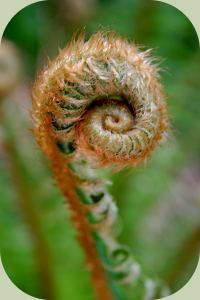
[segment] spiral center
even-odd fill
[[[99,103],[93,106],[89,109],[85,115],[84,120],[84,124],[89,132],[93,132],[94,135],[98,134],[103,136],[105,133],[112,134],[125,134],[134,128],[134,121],[135,117],[133,112],[126,103],[117,101],[111,101],[109,100],[104,102],[99,105]]]
[[[130,111],[128,107],[125,106],[127,105],[120,105],[116,103],[117,104],[110,104],[104,105],[103,110],[104,114],[103,119],[103,126],[105,130],[108,130],[114,133],[125,133],[133,128],[133,116]]]

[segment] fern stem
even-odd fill
[[[86,218],[86,211],[85,207],[81,202],[77,195],[76,188],[76,183],[73,175],[71,171],[63,162],[63,157],[57,146],[55,144],[53,140],[47,134],[47,140],[48,148],[54,156],[51,159],[51,165],[55,178],[62,193],[66,198],[66,204],[69,204],[71,212],[71,218],[73,223],[77,230],[77,236],[83,248],[86,258],[87,265],[87,269],[91,272],[92,277],[92,281],[96,294],[98,300],[112,300],[114,299],[108,285],[108,280],[105,271],[99,258],[95,244],[91,234],[91,228]]]
[[[54,61],[49,63],[49,68],[40,73],[35,82],[32,95],[34,110],[32,115],[36,127],[34,131],[39,145],[49,160],[56,179],[62,192],[68,200],[72,213],[72,219],[79,233],[78,237],[84,249],[98,300],[110,299],[114,297],[109,288],[109,284],[113,287],[112,283],[129,284],[136,281],[140,275],[140,266],[134,259],[128,247],[119,245],[113,234],[113,228],[117,215],[117,208],[112,198],[106,190],[106,182],[98,176],[92,169],[110,167],[117,171],[127,166],[135,167],[140,163],[144,163],[154,149],[164,138],[168,125],[168,119],[166,115],[166,108],[165,97],[162,92],[162,86],[158,81],[159,75],[149,56],[149,51],[140,52],[134,43],[129,44],[124,38],[118,37],[111,31],[108,35],[101,31],[92,35],[88,42],[84,42],[84,32],[81,33],[77,40],[73,39]],[[143,300],[151,300],[155,294],[155,287],[151,280],[142,276],[144,291]]]
[[[10,173],[11,179],[15,189],[17,196],[19,209],[23,217],[29,231],[35,250],[35,255],[37,270],[39,277],[40,283],[42,287],[44,299],[53,300],[55,299],[54,282],[54,277],[51,268],[51,260],[49,250],[42,231],[40,222],[35,208],[32,202],[31,196],[25,184],[24,185],[25,179],[22,173],[21,163],[20,163],[18,154],[17,154],[14,143],[12,139],[8,137],[7,130],[5,114],[2,107],[3,101],[1,102],[0,113],[1,127],[2,127],[4,135],[3,145],[7,156],[8,168]]]

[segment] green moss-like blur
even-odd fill
[[[164,3],[147,0],[93,0],[84,2],[86,6],[78,6],[79,1],[75,1],[77,7],[73,8],[69,5],[64,5],[64,0],[55,1],[51,0],[31,5],[19,12],[9,23],[3,37],[12,41],[17,46],[21,62],[21,78],[18,86],[1,104],[1,111],[4,116],[0,131],[0,242],[2,259],[6,272],[14,283],[26,293],[39,298],[45,298],[46,292],[38,266],[36,242],[23,212],[28,200],[36,218],[45,249],[44,255],[48,254],[48,262],[51,285],[45,288],[50,290],[51,299],[62,300],[95,300],[90,277],[85,265],[84,254],[75,237],[76,233],[70,221],[70,213],[60,192],[57,188],[47,161],[39,150],[31,130],[32,125],[29,113],[31,106],[31,86],[37,72],[47,61],[47,55],[53,59],[58,53],[58,45],[62,48],[70,39],[74,31],[86,26],[86,38],[99,29],[103,28],[116,30],[121,35],[136,42],[142,49],[153,48],[153,55],[160,58],[161,65],[162,82],[168,95],[169,112],[171,127],[167,143],[155,151],[147,165],[134,171],[124,170],[108,177],[114,181],[109,188],[118,205],[120,217],[116,228],[121,242],[131,247],[136,258],[140,262],[145,273],[151,277],[164,279],[174,293],[188,282],[194,271],[197,263],[200,243],[200,104],[200,59],[199,42],[194,28],[189,20],[177,9]],[[142,287],[138,286],[127,292],[128,296],[119,296],[121,300],[141,300]]]

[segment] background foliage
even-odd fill
[[[57,188],[46,160],[40,152],[30,129],[32,125],[29,114],[31,108],[30,91],[36,72],[43,65],[47,55],[53,58],[58,52],[58,44],[62,47],[69,41],[74,31],[86,24],[86,38],[102,27],[111,28],[144,48],[153,48],[153,54],[157,57],[161,57],[162,80],[168,95],[169,113],[171,120],[171,130],[168,140],[168,144],[157,150],[147,165],[133,172],[126,170],[108,177],[114,180],[110,190],[119,207],[120,219],[116,227],[121,242],[130,246],[148,275],[163,278],[174,292],[185,284],[193,273],[197,263],[200,239],[200,123],[199,119],[200,109],[199,99],[200,93],[200,56],[198,38],[190,21],[178,10],[164,3],[145,0],[123,0],[75,1],[76,5],[74,9],[63,0],[56,1],[52,0],[31,5],[21,11],[11,20],[4,33],[4,38],[11,40],[17,45],[21,62],[22,73],[18,87],[1,105],[2,112],[0,142],[0,238],[2,259],[6,271],[14,283],[22,290],[36,297],[43,298],[48,293],[55,296],[51,299],[94,300],[89,275],[85,267],[83,252],[75,238],[75,231],[70,221],[70,214],[63,203],[64,199]],[[38,265],[38,254],[37,239],[31,229],[30,222],[35,223],[42,243],[42,252],[49,267],[47,276],[52,281],[48,286]],[[136,300],[139,287],[129,298]]]

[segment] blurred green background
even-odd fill
[[[10,40],[17,46],[21,65],[21,76],[17,87],[1,104],[0,147],[0,238],[2,260],[6,271],[13,282],[25,292],[35,297],[62,300],[92,300],[94,297],[89,274],[85,267],[83,252],[75,238],[75,231],[70,221],[70,213],[66,207],[63,197],[57,188],[47,161],[39,150],[31,130],[32,125],[29,112],[31,106],[30,91],[36,72],[47,63],[47,55],[51,58],[58,54],[58,46],[63,47],[70,39],[74,31],[86,25],[86,38],[102,27],[111,28],[130,40],[134,40],[142,49],[153,48],[153,55],[160,58],[161,66],[162,82],[168,95],[169,113],[171,121],[171,128],[168,139],[168,143],[157,149],[145,167],[141,167],[135,171],[125,170],[110,176],[114,184],[109,188],[118,205],[120,217],[116,229],[119,233],[119,240],[132,248],[134,254],[142,264],[145,273],[149,276],[161,278],[167,282],[173,292],[177,291],[189,280],[195,269],[198,260],[200,240],[200,86],[200,55],[198,38],[190,21],[177,9],[164,3],[147,0],[88,0],[82,1],[52,0],[31,5],[19,12],[9,23],[4,34],[4,38]],[[140,287],[136,287],[125,299],[132,300],[139,300]],[[32,227],[37,228],[34,233]]]

